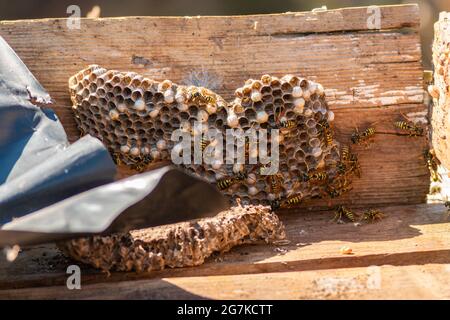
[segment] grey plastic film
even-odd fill
[[[92,234],[103,234],[179,222],[214,215],[228,207],[228,201],[210,184],[172,167],[166,167],[114,182],[116,167],[107,150],[99,140],[87,135],[70,145],[64,130],[55,113],[45,106],[52,103],[49,95],[5,41],[0,36],[0,247],[17,244],[24,245],[52,242]]]

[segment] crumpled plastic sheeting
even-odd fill
[[[164,168],[114,182],[116,168],[109,154],[100,141],[88,135],[70,145],[61,124],[52,110],[42,108],[51,102],[50,97],[6,42],[0,36],[0,247],[18,244],[23,245],[51,242],[92,234],[104,234],[177,222],[214,215],[228,207],[227,201],[216,189],[207,183],[171,167]]]
[[[0,224],[4,224],[16,218],[40,209],[68,197],[91,188],[113,181],[116,171],[115,166],[111,158],[99,140],[89,136],[85,137],[72,145],[69,145],[65,131],[52,110],[38,107],[51,103],[50,97],[6,42],[0,37]]]
[[[0,233],[0,245],[12,245],[16,243],[31,244],[66,239],[95,234],[106,234],[156,226],[212,216],[228,207],[228,201],[212,186],[201,180],[172,167],[169,166],[137,175],[89,190],[23,217],[4,225]]]

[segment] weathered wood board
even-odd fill
[[[287,237],[291,242],[286,246],[248,245],[234,248],[229,253],[210,258],[203,266],[188,268],[172,269],[144,274],[126,273],[113,273],[109,276],[86,266],[81,266],[81,290],[68,290],[65,285],[67,277],[66,270],[68,265],[76,263],[63,258],[54,246],[32,247],[21,253],[13,264],[0,259],[0,299],[38,298],[53,299],[107,299],[122,298],[145,299],[193,299],[204,298],[227,299],[308,299],[312,298],[355,299],[450,299],[450,217],[443,205],[412,205],[408,206],[381,208],[387,217],[380,222],[356,226],[352,223],[338,224],[330,222],[333,212],[319,212],[299,214],[282,214],[281,218],[286,225]],[[353,255],[342,255],[339,250],[343,246],[350,246],[353,250]]]
[[[67,29],[67,19],[55,19],[0,22],[0,32],[49,92],[55,101],[55,109],[66,129],[71,142],[79,137],[70,106],[67,81],[70,76],[90,64],[99,64],[106,68],[138,72],[157,80],[168,79],[181,83],[190,73],[206,70],[218,81],[217,92],[227,99],[231,99],[235,89],[241,86],[247,78],[258,78],[263,74],[283,75],[288,73],[300,75],[322,83],[325,88],[330,107],[336,114],[336,134],[339,141],[346,141],[355,126],[362,128],[376,122],[376,129],[381,132],[375,137],[376,143],[369,149],[358,148],[363,169],[363,178],[355,182],[353,191],[340,201],[351,201],[355,205],[380,204],[378,205],[422,203],[428,190],[428,171],[420,155],[426,144],[425,138],[410,138],[393,134],[393,121],[401,119],[400,112],[422,119],[427,112],[423,99],[421,52],[418,30],[419,24],[419,10],[417,5],[380,6],[381,30],[372,30],[367,22],[373,12],[365,7],[323,11],[264,15],[212,17],[137,17],[94,19],[81,19],[81,29]]]

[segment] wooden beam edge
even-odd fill
[[[126,23],[138,20],[165,23],[181,23],[185,24],[190,21],[195,21],[195,26],[200,22],[220,23],[225,27],[234,28],[229,19],[236,23],[242,23],[255,30],[255,34],[262,34],[266,35],[277,34],[304,33],[321,33],[351,31],[376,31],[407,28],[419,29],[420,23],[419,6],[415,4],[407,4],[403,5],[371,6],[342,8],[336,9],[299,12],[291,12],[272,14],[239,15],[227,16],[137,16],[99,18],[93,19],[81,17],[81,21],[90,25]],[[0,26],[37,25],[42,25],[60,23],[65,23],[68,18],[46,18],[44,19],[18,20],[0,20]],[[368,19],[376,13],[378,7],[380,11],[381,28],[377,29],[369,26]]]

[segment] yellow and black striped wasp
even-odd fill
[[[414,137],[423,136],[424,134],[424,129],[421,127],[412,122],[402,113],[400,113],[402,116],[406,121],[398,121],[394,122],[394,126],[397,128],[407,132],[410,137]]]
[[[319,182],[324,181],[328,179],[328,174],[325,172],[319,172],[315,171],[317,172],[303,172],[302,179],[305,182]]]
[[[325,146],[331,146],[333,143],[333,135],[330,124],[328,122],[326,119],[322,119],[322,120],[318,122],[318,124],[320,128],[318,129],[319,133],[323,136],[325,144]]]
[[[344,175],[348,173],[354,173],[357,177],[361,177],[361,170],[359,162],[357,155],[351,152],[349,146],[345,145],[341,147],[340,158],[336,165],[337,171],[339,175]]]
[[[192,101],[199,104],[205,104],[207,103],[212,104],[216,104],[216,100],[211,94],[207,94],[204,92],[202,92],[198,89],[192,93],[191,98]]]
[[[122,160],[121,159],[121,154],[116,152],[114,153],[112,153],[112,158],[115,164],[118,165],[118,166],[123,164]]]
[[[385,216],[385,214],[381,211],[377,209],[369,209],[363,212],[361,220],[368,222],[374,222],[377,220],[382,220]]]
[[[330,198],[336,198],[340,196],[344,193],[348,192],[352,190],[352,187],[350,186],[350,182],[347,178],[343,177],[338,179],[331,185],[327,185],[326,191]]]
[[[278,172],[270,173],[270,164],[261,164],[256,166],[259,168],[259,175],[266,175],[269,186],[270,191],[276,198],[270,202],[273,211],[280,208],[281,199],[281,195],[283,191],[283,187],[284,179],[282,174]]]
[[[222,191],[227,189],[231,187],[233,185],[237,183],[243,183],[248,177],[248,173],[246,172],[240,172],[233,176],[227,177],[220,179],[216,182],[217,188]]]
[[[344,217],[348,219],[349,221],[354,222],[355,222],[358,217],[358,215],[357,214],[341,205],[337,205],[339,206],[335,207],[335,214],[333,220],[334,221],[339,223],[343,221],[342,218]]]
[[[200,140],[200,148],[202,152],[204,152],[207,146],[210,145],[211,141],[209,140],[203,135]]]
[[[213,142],[208,138],[206,133],[196,133],[196,131],[195,129],[191,129],[192,144],[194,145],[198,141],[194,138],[196,134],[201,135],[199,140],[198,143],[198,144],[200,147],[201,152],[203,153],[208,146]]]
[[[376,123],[373,123],[373,124],[362,131],[360,132],[357,126],[351,135],[350,139],[352,143],[358,145],[365,144],[366,147],[370,146],[369,145],[370,140],[373,138],[376,133],[376,129],[372,126]]]
[[[115,153],[114,152],[113,157],[114,162],[118,165],[124,164],[124,161],[121,160],[121,156],[125,159],[130,163],[129,165],[131,169],[141,172],[143,171],[152,163],[153,159],[150,155],[146,155],[134,156]]]
[[[434,150],[425,149],[422,154],[425,161],[430,172],[430,174],[432,181],[437,182],[441,181],[441,179],[438,173],[438,161],[434,154]]]
[[[283,184],[284,180],[283,177],[281,173],[275,173],[277,174],[270,175],[268,176],[270,188],[271,193],[273,193],[278,199],[280,196],[283,188]]]
[[[295,206],[301,203],[303,199],[303,194],[299,193],[297,194],[296,194],[289,196],[282,201],[281,200],[280,207],[283,208],[289,208],[293,206]]]
[[[239,183],[243,183],[247,180],[252,180],[250,181],[256,182],[256,179],[250,176],[249,174],[253,172],[259,166],[255,166],[249,171],[244,170],[240,171],[233,176],[229,176],[224,178],[222,178],[216,181],[216,185],[218,189],[222,191],[227,189],[231,187],[233,185]]]
[[[299,193],[298,188],[301,188],[301,182],[297,181],[298,182],[295,182],[290,193],[285,197],[284,198],[279,200],[278,204],[280,208],[289,208],[298,205],[303,201],[304,196],[300,191]]]
[[[351,153],[350,148],[348,145],[342,145],[340,154],[340,158],[342,162],[346,162],[350,160]]]
[[[348,163],[350,159],[351,154],[350,151],[350,147],[346,145],[343,145],[341,148],[340,157],[339,161],[336,163],[336,167],[339,174],[342,175],[346,174],[349,170],[350,169]]]
[[[269,125],[269,129],[279,129],[282,134],[287,138],[289,138],[293,137],[295,132],[294,131],[297,127],[297,122],[294,120],[290,120],[285,118],[283,113],[281,110],[276,117],[273,124]]]
[[[354,173],[359,179],[361,176],[361,169],[359,161],[357,155],[352,153],[351,155],[350,153],[349,167],[349,172],[350,172]]]

